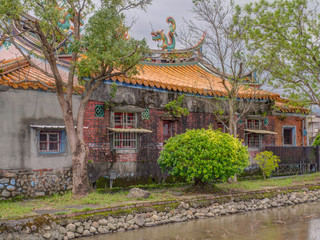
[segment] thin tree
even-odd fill
[[[276,0],[274,1],[261,1],[248,4],[244,7],[245,15],[242,20],[246,27],[248,33],[247,38],[248,47],[253,48],[260,48],[252,65],[258,64],[261,70],[267,71],[269,74],[264,76],[268,81],[277,88],[280,87],[285,91],[286,95],[296,103],[313,104],[320,106],[320,50],[320,5],[318,0]]]
[[[188,28],[188,34],[183,33],[181,39],[186,44],[191,45],[192,39],[200,37],[206,30],[206,37],[201,56],[209,69],[221,80],[218,85],[223,87],[216,93],[220,96],[214,98],[211,104],[213,107],[213,113],[220,122],[224,124],[226,128],[231,135],[237,136],[238,121],[251,111],[254,105],[254,100],[250,102],[262,92],[254,88],[248,86],[256,84],[251,79],[253,68],[248,64],[252,61],[255,51],[247,48],[244,37],[245,30],[239,21],[240,8],[236,6],[233,1],[227,2],[223,0],[194,0],[193,12],[195,20],[187,22]],[[216,85],[216,79],[207,78],[212,90],[217,90]]]
[[[34,68],[39,68],[33,61],[32,53],[27,54],[20,49],[16,40],[16,36],[31,33],[36,36],[38,45],[42,56],[49,65],[51,71],[45,73],[55,79],[55,90],[62,112],[72,156],[73,182],[73,195],[82,196],[87,194],[89,190],[87,171],[87,158],[88,150],[84,141],[83,132],[83,122],[86,105],[92,94],[99,86],[103,80],[122,75],[128,75],[137,73],[136,65],[140,62],[147,49],[145,41],[138,41],[132,38],[126,39],[126,34],[129,29],[126,25],[124,11],[133,8],[144,8],[152,0],[103,0],[100,7],[89,20],[84,30],[80,30],[85,18],[94,11],[94,3],[90,0],[0,0],[0,34],[6,41],[10,41],[30,63]],[[71,57],[69,68],[68,77],[65,81],[58,69],[58,54],[61,49],[60,43],[64,43],[65,50]],[[72,98],[74,91],[74,84],[83,83],[85,90],[78,110],[73,109]],[[69,13],[70,19],[72,34],[63,29],[61,23]],[[13,31],[13,26],[19,30],[18,34]],[[72,119],[77,111],[76,122]],[[29,12],[32,16],[27,15]]]

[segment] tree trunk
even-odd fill
[[[229,109],[229,134],[234,135],[232,136],[237,137],[237,125],[234,106],[232,99],[227,100],[229,101],[228,105]]]
[[[88,152],[86,145],[78,140],[78,142],[76,145],[76,149],[73,150],[72,157],[73,182],[73,190],[72,190],[74,195],[79,197],[87,195],[90,189],[89,184],[87,170],[87,164],[86,160]]]

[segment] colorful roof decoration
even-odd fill
[[[116,81],[128,83],[135,85],[142,85],[148,87],[153,87],[166,90],[175,91],[186,93],[222,97],[226,96],[227,92],[222,84],[222,80],[213,74],[205,66],[198,62],[193,63],[181,64],[141,64],[141,69],[139,75],[129,78],[123,77],[121,76],[112,78],[113,81]],[[271,100],[276,100],[280,98],[279,94],[256,89],[243,87],[239,94],[239,98],[249,98]]]
[[[196,44],[189,48],[181,49],[176,49],[166,50],[168,49],[157,50],[153,49],[145,58],[145,62],[152,63],[172,63],[191,62],[198,61],[202,59],[201,55],[202,47],[204,43],[206,35],[206,32],[203,32],[203,34],[200,39]]]
[[[275,109],[281,112],[286,113],[295,113],[306,114],[310,114],[311,110],[306,108],[300,107],[295,106],[288,104],[286,99],[282,99],[279,101],[275,102]]]
[[[164,51],[165,49],[170,51],[174,49],[175,49],[175,42],[176,44],[175,36],[176,24],[175,20],[171,17],[168,17],[166,21],[169,23],[169,27],[168,38],[163,32],[163,30],[154,32],[154,31],[151,33],[153,42],[154,41],[160,41],[164,42],[160,46]]]
[[[38,69],[31,67],[29,61],[22,57],[18,58],[5,61],[0,61],[0,85],[7,85],[14,88],[32,89],[36,90],[37,89],[41,89],[47,91],[55,91],[55,82],[53,78],[46,75]],[[74,93],[82,94],[84,90],[84,86],[74,85]]]

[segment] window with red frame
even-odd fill
[[[246,122],[246,129],[259,130],[260,128],[260,120],[252,119],[247,119]]]
[[[39,137],[39,149],[40,153],[58,153],[60,152],[61,144],[61,132],[59,131],[41,131]]]
[[[167,140],[171,137],[173,136],[173,126],[174,126],[172,121],[163,121],[163,142]]]
[[[250,148],[260,148],[261,146],[262,138],[261,134],[257,133],[248,132],[245,136],[245,145],[249,147]],[[247,119],[246,122],[246,129],[255,130],[260,130],[261,124],[260,120],[252,119]]]
[[[113,148],[116,149],[136,149],[137,147],[137,135],[136,133],[124,132],[115,132],[113,135]],[[115,112],[114,115],[114,120],[113,124],[114,128],[132,129],[137,127],[137,123],[136,114],[134,113],[127,113]]]

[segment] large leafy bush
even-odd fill
[[[240,140],[218,130],[207,129],[199,129],[197,130],[187,130],[185,133],[174,136],[168,140],[160,154],[158,162],[162,170],[168,171],[169,174],[182,177],[189,181],[194,179],[198,182],[206,183],[217,179],[226,180],[230,177],[240,173],[249,165],[249,154],[246,147],[242,145]]]
[[[256,155],[255,160],[256,162],[259,166],[262,172],[264,179],[266,179],[266,177],[270,177],[273,171],[278,167],[278,162],[279,164],[280,160],[278,156],[273,154],[273,152],[269,151],[265,151]]]

